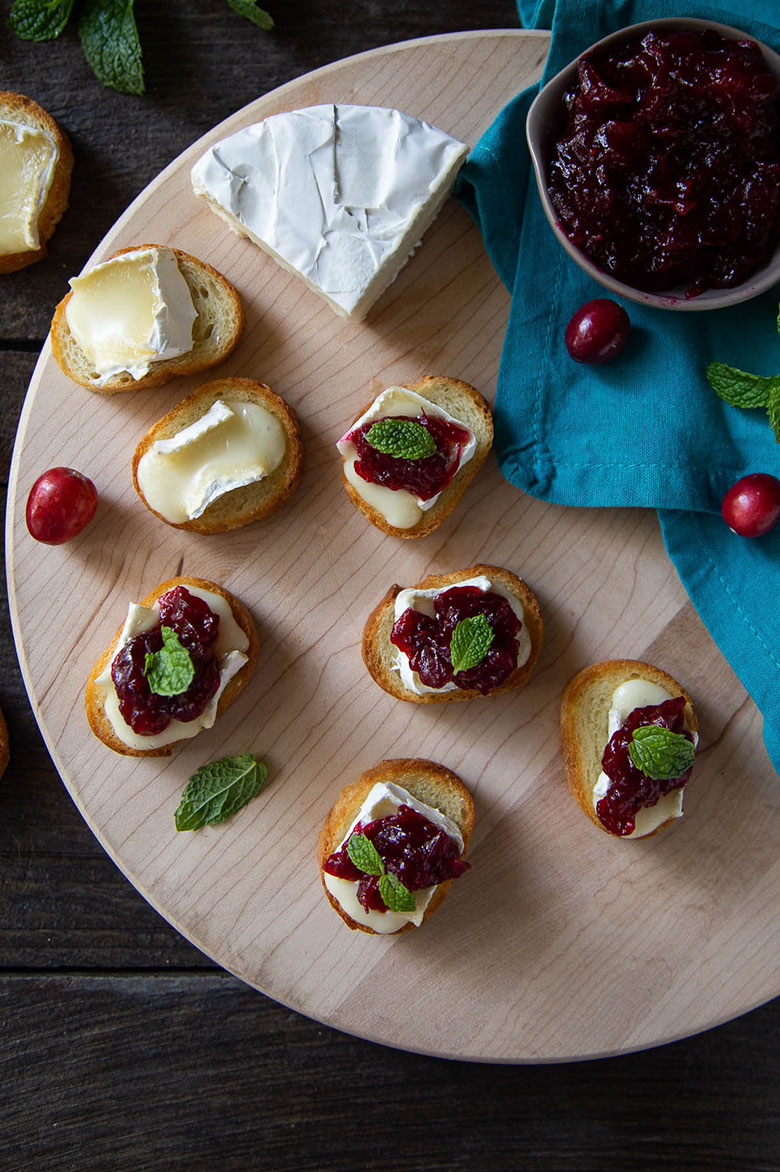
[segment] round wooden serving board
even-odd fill
[[[502,480],[492,455],[455,513],[433,536],[418,542],[386,538],[355,512],[341,485],[335,441],[362,406],[384,387],[436,373],[462,377],[493,398],[508,301],[466,213],[451,200],[399,278],[362,324],[347,323],[249,242],[236,237],[190,192],[189,167],[211,142],[270,113],[330,101],[396,106],[473,144],[508,99],[540,74],[548,43],[544,33],[498,32],[430,38],[363,54],[299,79],[237,113],[175,161],[136,201],[99,246],[96,261],[125,245],[171,243],[212,263],[239,287],[249,324],[238,350],[217,373],[266,380],[294,406],[302,426],[307,461],[301,489],[278,516],[224,536],[206,538],[168,528],[145,509],[131,488],[130,455],[146,428],[204,379],[179,380],[156,391],[101,397],[68,382],[45,347],[29,388],[12,467],[8,530],[10,598],[20,659],[36,716],[64,782],[102,844],[144,896],[200,948],[244,980],[302,1013],[369,1039],[432,1054],[500,1061],[557,1060],[633,1050],[701,1030],[780,993],[780,957],[774,942],[780,918],[780,788],[763,747],[759,715],[694,613],[663,550],[654,513],[564,509],[525,497]],[[127,604],[178,572],[217,580],[251,607],[262,637],[261,660],[250,686],[214,728],[163,760],[116,756],[91,735],[82,696],[93,663],[124,617]],[[431,757],[458,772],[476,795],[477,820],[468,872],[425,928],[392,939],[350,933],[323,896],[315,860],[317,832],[342,786],[381,758],[395,756]],[[703,739],[683,821],[651,840],[624,843],[599,832],[572,803],[564,781],[557,729],[560,695],[571,674],[590,661],[627,656],[655,661],[683,682],[696,699]],[[518,693],[453,705],[417,706],[394,701],[369,679],[359,653],[363,622],[387,587],[480,562],[503,564],[527,579],[540,599],[546,626],[545,648],[530,684]],[[261,754],[270,768],[267,789],[228,823],[192,833],[176,833],[172,817],[186,780],[205,761],[247,750]],[[51,549],[29,539],[24,522],[25,496],[38,473],[58,463],[75,466],[95,480],[102,498],[95,522],[70,545]]]

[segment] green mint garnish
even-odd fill
[[[382,899],[391,912],[414,912],[416,908],[415,896],[393,873],[387,872],[379,878],[379,892]]]
[[[346,844],[347,853],[354,866],[363,873],[379,877],[379,893],[388,910],[396,912],[413,912],[416,907],[415,896],[395,875],[387,871],[384,863],[374,845],[366,835],[356,833],[351,835]]]
[[[189,781],[182,794],[180,802],[174,816],[177,831],[188,831],[197,829],[205,825],[222,822],[243,807],[260,791],[267,777],[267,768],[263,762],[252,754],[243,754],[217,760],[199,768]]]
[[[74,0],[15,0],[11,7],[9,23],[12,30],[19,39],[34,41],[42,41],[56,38],[60,35],[68,21],[74,4]]]
[[[187,691],[194,677],[195,669],[190,654],[180,641],[178,636],[172,628],[162,625],[161,630],[164,646],[158,651],[146,654],[144,671],[151,693],[163,696],[175,696]]]
[[[365,438],[370,445],[382,454],[401,459],[414,460],[422,459],[435,453],[437,449],[435,441],[430,432],[422,425],[413,421],[389,417],[377,421],[368,431]]]
[[[258,27],[266,31],[272,30],[274,26],[274,22],[271,17],[265,10],[258,8],[256,0],[227,0],[229,7],[240,15],[245,17]]]
[[[369,875],[380,876],[385,873],[385,868],[382,860],[372,841],[365,834],[352,834],[347,843],[347,852],[350,859],[357,869]]]
[[[711,362],[706,369],[706,376],[711,386],[718,396],[731,405],[746,408],[768,407],[771,394],[775,389],[780,388],[780,376],[760,376],[748,373],[719,362]]]
[[[680,777],[690,769],[694,762],[695,750],[691,741],[684,735],[659,726],[647,725],[636,728],[629,746],[629,754],[634,765],[649,778],[656,780],[672,780]]]
[[[103,85],[123,93],[143,94],[145,88],[140,44],[133,12],[133,0],[85,0],[80,12],[78,31],[83,51],[88,62]]]
[[[450,651],[453,673],[465,671],[477,666],[487,653],[494,640],[494,631],[484,613],[461,619],[454,629],[451,640]]]

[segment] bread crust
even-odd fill
[[[477,429],[470,427],[477,439],[476,451],[466,465],[460,468],[431,509],[427,510],[416,525],[408,529],[400,529],[389,524],[383,515],[366,501],[347,480],[342,469],[342,481],[348,496],[357,509],[374,525],[388,535],[404,539],[425,537],[439,527],[454,509],[484,463],[493,441],[493,423],[491,411],[485,399],[473,386],[459,379],[429,375],[412,384],[404,384],[405,389],[415,392],[435,404],[442,406],[441,398],[454,396],[469,404],[469,413],[475,416]],[[358,412],[350,425],[349,431],[375,400],[372,400]],[[457,407],[450,405],[446,409],[457,418]]]
[[[216,719],[218,719],[245,687],[254,671],[259,655],[259,640],[254,621],[249,611],[238,598],[214,582],[194,577],[176,577],[161,584],[140,601],[142,606],[151,607],[160,596],[177,586],[191,586],[210,591],[223,597],[230,606],[235,620],[250,641],[246,650],[247,662],[228,683],[218,702]],[[96,680],[115,657],[124,624],[124,620],[109,645],[102,653],[93,667],[86,685],[85,702],[87,718],[92,732],[113,751],[123,755],[146,757],[170,756],[172,751],[182,740],[172,742],[161,748],[145,750],[134,749],[124,744],[116,735],[106,715]]]
[[[8,765],[10,758],[9,736],[6,722],[1,709],[0,711],[0,778],[2,777]]]
[[[518,666],[502,684],[484,696],[474,689],[460,689],[439,693],[426,693],[419,695],[405,688],[398,672],[389,669],[389,661],[392,650],[390,636],[394,622],[394,605],[396,597],[404,587],[394,584],[367,618],[362,637],[362,652],[364,663],[375,682],[385,691],[397,699],[419,704],[438,704],[477,698],[488,698],[523,686],[529,679],[540,653],[543,641],[543,620],[536,596],[527,584],[509,570],[488,564],[479,563],[468,568],[450,573],[429,575],[411,589],[445,589],[474,577],[483,575],[495,583],[499,583],[514,594],[522,604],[525,624],[531,640],[531,652],[525,664]]]
[[[615,689],[622,683],[632,678],[645,679],[663,688],[673,696],[683,696],[686,702],[684,713],[687,727],[693,732],[697,732],[698,724],[691,698],[685,689],[665,671],[642,661],[623,659],[598,662],[583,669],[570,680],[563,694],[561,705],[560,731],[564,764],[569,789],[576,802],[587,816],[599,829],[613,838],[626,838],[612,833],[598,819],[593,802],[593,791],[598,775],[594,761],[598,760],[598,769],[607,740],[609,701]],[[598,697],[599,743],[595,743],[586,720],[588,704],[602,690],[606,699]],[[650,838],[676,819],[670,818],[642,839]]]
[[[348,830],[370,790],[378,783],[395,783],[402,786],[415,797],[429,805],[436,806],[435,802],[430,800],[430,788],[441,795],[442,802],[450,807],[444,811],[458,826],[464,841],[463,858],[466,853],[475,821],[475,810],[472,795],[460,778],[447,768],[430,760],[413,758],[383,760],[362,774],[356,781],[345,786],[326,817],[317,843],[317,857],[322,885],[329,902],[349,928],[373,935],[382,935],[370,927],[359,923],[347,914],[325,885],[323,867],[330,855],[340,847]],[[438,886],[423,916],[423,924],[443,902],[453,880],[449,880]],[[395,932],[384,935],[398,935],[416,926],[409,921]],[[425,797],[420,793],[424,787]]]
[[[146,243],[131,246],[118,250],[107,261],[130,252],[152,249],[169,248],[175,254],[180,270],[189,288],[198,315],[193,325],[193,349],[177,357],[152,363],[150,370],[138,380],[126,373],[115,374],[104,386],[97,386],[82,372],[90,370],[89,361],[72,335],[67,322],[66,309],[73,292],[67,294],[56,307],[50,331],[52,350],[55,359],[62,370],[71,380],[97,394],[109,394],[149,389],[161,386],[176,377],[196,374],[219,364],[230,355],[239,342],[245,323],[244,309],[238,292],[222,274],[206,262],[169,245]],[[209,316],[215,308],[202,296],[199,278],[209,282],[218,294],[223,314],[229,319],[230,327],[223,338],[213,345],[210,341],[215,320]],[[79,356],[78,367],[70,358],[69,351]]]
[[[133,457],[132,471],[134,488],[147,509],[169,526],[208,535],[222,533],[264,518],[283,506],[299,485],[303,468],[303,448],[295,412],[278,394],[265,384],[246,378],[233,378],[212,381],[201,386],[155,423],[139,442]],[[285,432],[286,448],[284,459],[277,469],[258,483],[262,488],[258,499],[258,484],[245,486],[225,495],[209,506],[199,518],[178,523],[171,522],[151,506],[145,497],[138,481],[137,470],[141,459],[155,441],[170,438],[184,427],[205,415],[214,403],[221,398],[256,403],[265,408],[279,420]],[[231,515],[220,517],[229,498],[236,502]]]
[[[71,178],[74,162],[72,147],[67,135],[52,116],[46,110],[31,99],[14,92],[0,91],[0,116],[15,117],[26,125],[47,131],[54,139],[59,152],[47,198],[38,218],[38,228],[40,247],[36,250],[0,256],[0,274],[18,271],[44,258],[47,254],[47,245],[68,205]]]

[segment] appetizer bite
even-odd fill
[[[394,584],[366,621],[362,642],[363,659],[375,683],[397,699],[426,704],[447,702],[497,694],[525,685],[539,656],[543,639],[543,623],[536,597],[526,583],[508,570],[491,565],[479,564],[450,574],[432,575],[409,589]]]
[[[69,139],[52,117],[34,101],[17,93],[0,92],[0,274],[17,271],[45,257],[48,242],[68,205],[73,156]]]
[[[88,720],[93,733],[116,753],[137,756],[167,756],[175,745],[212,726],[219,715],[236,699],[250,678],[257,662],[259,646],[255,625],[246,607],[234,596],[213,582],[196,578],[176,578],[163,583],[139,604],[130,603],[125,623],[98,660],[88,680],[85,699]]]
[[[237,234],[248,237],[286,269],[299,277],[341,317],[360,321],[402,268],[450,194],[468,147],[422,120],[390,108],[325,104],[276,114],[239,131],[211,147],[192,169],[192,187]]]
[[[570,681],[563,695],[561,711],[561,736],[566,774],[573,797],[595,825],[617,837],[636,838],[652,835],[683,814],[683,789],[691,774],[697,741],[697,721],[689,695],[670,675],[658,668],[637,660],[605,661],[584,669]]]
[[[384,760],[345,787],[327,817],[319,837],[317,855],[322,882],[329,901],[350,929],[376,934],[396,934],[423,923],[442,903],[452,882],[471,866],[463,860],[474,825],[474,803],[466,786],[452,771],[425,759]]]
[[[51,328],[52,353],[64,373],[76,383],[104,394],[158,387],[177,376],[198,373],[223,361],[237,345],[245,321],[239,294],[227,280],[211,266],[179,250],[150,243],[125,249],[70,281],[71,291],[57,306]]]
[[[483,464],[493,440],[493,420],[487,403],[480,393],[466,382],[441,376],[428,376],[408,386],[393,386],[382,392],[356,419],[336,444],[343,460],[343,484],[351,500],[370,522],[386,533],[403,538],[426,537],[448,517]]]
[[[155,515],[173,527],[214,535],[266,517],[284,504],[296,489],[302,473],[303,450],[294,412],[270,387],[247,378],[216,380],[202,386],[158,421],[140,441],[133,458],[133,483],[142,501]]]

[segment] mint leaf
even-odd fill
[[[386,872],[381,877],[378,884],[380,896],[388,909],[393,912],[414,912],[416,908],[416,901],[414,895],[401,881],[397,876],[390,872]]]
[[[176,831],[187,831],[223,821],[243,807],[260,791],[267,777],[267,768],[260,759],[251,754],[244,754],[217,760],[199,768],[189,781],[183,792],[174,816]]]
[[[88,62],[102,84],[119,92],[140,94],[144,93],[144,82],[141,49],[133,12],[133,0],[84,0],[78,27],[82,47]]]
[[[350,859],[357,869],[369,875],[385,875],[385,866],[373,843],[365,834],[352,834],[347,843],[347,852]]]
[[[161,630],[164,646],[158,651],[146,654],[144,671],[151,693],[163,696],[175,696],[187,691],[194,677],[195,669],[190,654],[180,641],[178,636],[172,628],[162,625]]]
[[[399,459],[418,460],[434,454],[437,449],[435,440],[429,431],[422,425],[413,421],[389,417],[377,421],[368,431],[365,438],[369,444],[379,452]]]
[[[772,390],[769,398],[768,411],[769,421],[775,436],[776,442],[780,444],[780,385]]]
[[[257,7],[257,0],[227,0],[229,7],[239,14],[245,17],[258,27],[267,31],[273,29],[275,23],[269,13],[262,9]]]
[[[10,12],[9,24],[15,35],[21,39],[31,41],[42,41],[56,38],[61,34],[71,14],[74,0],[14,0]]]
[[[675,733],[668,729],[654,725],[637,727],[629,744],[629,754],[634,765],[649,778],[656,780],[670,780],[678,778],[690,769],[694,762],[695,750],[691,741],[681,733]]]
[[[468,670],[478,665],[487,653],[494,640],[494,631],[484,614],[478,614],[459,621],[455,627],[451,639],[450,651],[453,673]]]
[[[780,387],[780,376],[759,376],[748,373],[718,362],[708,364],[705,373],[711,387],[723,400],[731,405],[748,408],[767,407],[773,391]]]

